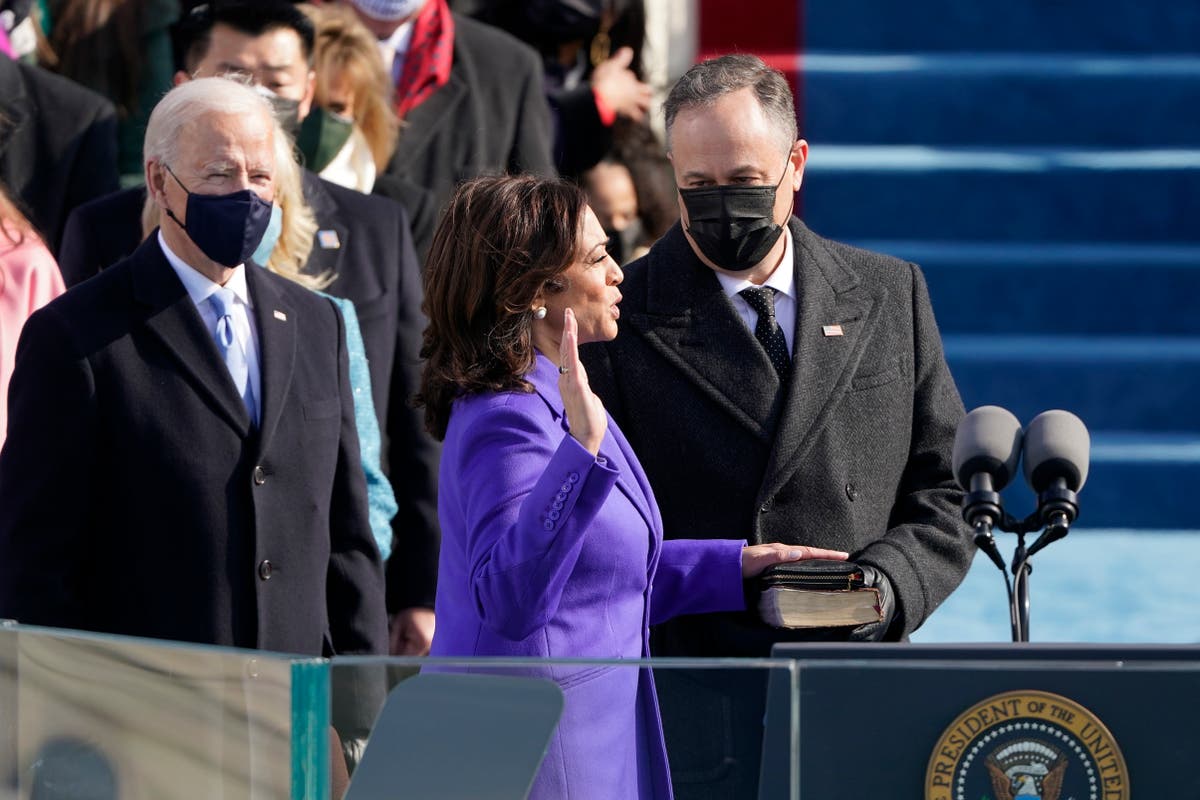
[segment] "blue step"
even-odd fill
[[[1148,150],[1106,151],[1024,148],[998,149],[812,145],[804,177],[802,215],[818,233],[838,239],[930,239],[1065,242],[1200,243],[1200,150]]]
[[[903,3],[892,0],[855,0],[851,2],[824,1],[805,3],[803,26],[804,48],[810,50],[895,51],[1002,51],[1035,52],[1056,51],[1131,53],[1195,53],[1200,47],[1200,3],[1152,0],[1010,0],[1003,2],[964,2],[960,0],[925,0],[919,3]]]
[[[1200,338],[1138,337],[1086,337],[951,335],[943,337],[947,360],[967,408],[990,404],[1006,407],[1025,423],[1046,408],[1064,408],[1078,415],[1092,429],[1152,431],[1200,431],[1196,398],[1200,396]]]
[[[1200,482],[1200,433],[1177,433],[1155,434],[1093,430],[1090,465],[1087,481],[1079,495],[1080,512],[1079,521],[1089,527],[1129,527],[1153,529],[1172,529],[1196,525],[1196,512],[1191,503],[1191,493]],[[1036,510],[1036,499],[1022,477],[1003,491],[1005,510],[1015,517],[1022,518]]]
[[[803,97],[802,134],[812,144],[898,144],[1027,146],[1068,145],[1113,148],[1171,147],[1192,148],[1200,144],[1200,114],[1186,112],[1200,102],[1200,57],[1149,56],[904,53],[808,53],[792,58]]]
[[[920,264],[926,277],[942,334],[1075,334],[1182,336],[1200,336],[1200,313],[1196,313],[1200,289],[1200,245],[1186,246],[1071,243],[1057,244],[1020,244],[996,242],[908,241],[865,240],[851,243],[871,250],[887,253]]]

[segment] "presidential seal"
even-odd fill
[[[1015,691],[988,697],[964,712],[945,729],[929,761],[925,783],[925,800],[1129,800],[1130,790],[1125,762],[1115,740],[1101,721],[1087,709],[1065,697],[1040,691]]]

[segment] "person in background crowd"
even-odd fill
[[[317,222],[304,270],[307,275],[334,275],[329,293],[355,302],[367,353],[376,410],[383,435],[383,458],[400,509],[393,520],[393,548],[388,563],[388,598],[397,652],[426,653],[433,634],[437,547],[436,490],[438,447],[423,430],[419,414],[408,405],[419,378],[418,349],[424,318],[420,310],[420,270],[403,207],[385,198],[365,195],[327,182],[307,171],[302,176],[305,200]],[[308,67],[314,33],[309,19],[291,4],[277,0],[229,1],[197,8],[182,21],[179,36],[185,67],[175,77],[181,85],[191,78],[232,73],[249,77],[273,91],[277,115],[300,119],[309,111],[315,78]],[[67,285],[77,284],[135,250],[143,235],[141,217],[145,189],[130,189],[88,204],[72,215],[60,262]]]
[[[610,234],[610,252],[624,265],[641,256],[679,220],[679,212],[675,197],[676,188],[670,162],[653,132],[644,124],[620,122],[615,126],[614,149],[596,165],[584,173],[582,183],[589,194],[589,200],[605,228]]]
[[[555,121],[554,153],[556,166],[563,176],[577,177],[596,164],[613,146],[617,122],[642,122],[648,110],[654,90],[641,80],[641,54],[645,38],[645,13],[643,0],[499,0],[475,11],[480,19],[501,27],[536,48],[543,58],[545,86]]]
[[[656,628],[650,648],[656,656],[724,657],[769,655],[774,642],[813,639],[899,641],[914,631],[963,580],[974,554],[973,539],[959,512],[961,494],[951,472],[951,450],[963,407],[945,360],[924,279],[917,266],[820,238],[792,215],[809,149],[797,132],[794,103],[786,78],[754,56],[736,54],[694,65],[674,86],[665,105],[667,140],[677,183],[682,220],[626,271],[621,333],[583,355],[593,387],[639,454],[662,510],[665,537],[722,537],[730,530],[747,530],[749,540],[844,549],[882,595],[883,620],[854,628],[788,630],[771,627],[751,610],[678,618]],[[702,690],[691,676],[663,677],[662,708],[672,750],[689,754],[691,774],[716,776],[705,786],[675,787],[680,797],[756,797],[765,691],[762,683],[712,674]],[[730,732],[715,748],[713,730]]]
[[[154,105],[172,86],[173,60],[169,30],[179,17],[179,6],[177,0],[50,0],[45,5],[48,12],[44,17],[51,56],[43,61],[42,65],[104,96],[114,103],[118,114],[118,167],[123,185],[138,185],[142,179],[141,155],[146,122]]]
[[[269,104],[248,87],[218,78],[186,82],[164,97],[150,117],[145,146],[146,184],[167,221],[132,256],[33,313],[22,332],[10,395],[10,431],[0,461],[0,616],[31,624],[311,655],[387,652],[382,563],[369,526],[341,317],[333,303],[285,279],[246,265],[268,228],[274,196],[275,129]]]
[[[0,182],[6,186],[13,201],[32,224],[51,251],[57,255],[67,217],[76,206],[118,189],[117,156],[117,117],[112,104],[99,95],[45,69],[0,56]]]
[[[488,173],[531,173],[544,176],[555,175],[550,117],[544,94],[539,58],[527,46],[502,31],[451,12],[445,0],[349,0],[362,21],[378,40],[384,66],[391,79],[393,106],[402,123],[400,140],[388,168],[389,174],[402,177],[432,191],[436,209],[444,207],[458,181]]]
[[[618,264],[624,265],[643,254],[645,249],[642,245],[637,193],[630,170],[616,156],[607,156],[585,172],[582,178],[582,185],[588,195],[588,204],[594,211],[601,225],[609,237],[608,252]]]
[[[65,287],[57,265],[43,242],[0,185],[0,449],[4,444],[7,427],[7,406],[8,388],[14,365],[18,338],[25,321],[33,312],[64,292]]]
[[[811,558],[845,559],[846,553],[774,544],[748,546],[743,540],[663,541],[659,513],[637,458],[590,389],[577,346],[616,336],[622,270],[605,251],[607,237],[577,186],[525,176],[481,178],[462,185],[440,222],[425,279],[430,324],[424,336],[421,401],[430,433],[445,441],[438,509],[444,531],[433,655],[616,659],[647,658],[649,624],[677,615],[744,607],[741,581],[775,563]],[[566,705],[530,795],[537,798],[670,798],[671,790],[651,670],[556,667],[539,671],[563,685]]]
[[[378,175],[385,171],[396,147],[399,124],[389,101],[390,84],[382,66],[375,40],[350,9],[338,5],[300,6],[313,19],[316,32],[314,48],[314,69],[316,73],[315,106],[302,123],[297,141],[308,167],[334,183],[366,192],[370,191]]]

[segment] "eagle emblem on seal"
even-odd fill
[[[1042,742],[1024,739],[1007,743],[988,756],[985,762],[997,800],[1058,800],[1061,792],[1068,760],[1057,748]]]

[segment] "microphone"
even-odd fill
[[[991,530],[1003,519],[1002,501],[999,493],[1015,476],[1022,449],[1022,430],[1019,421],[1008,411],[997,406],[982,406],[968,413],[958,426],[952,456],[952,467],[957,482],[966,492],[963,502],[963,517],[975,530],[975,542],[1003,572],[1006,565],[996,546]]]
[[[1070,526],[1078,516],[1077,494],[1086,482],[1090,456],[1090,437],[1085,425],[1075,414],[1062,410],[1052,410],[1041,413],[1031,421],[1026,431],[1024,471],[1027,482],[1038,495],[1038,513],[1045,530],[1029,548],[1027,557],[1068,534]]]

